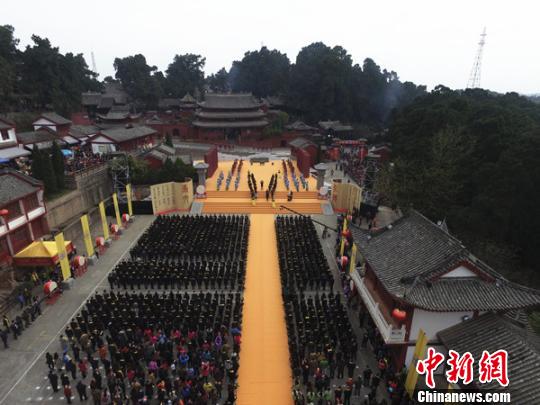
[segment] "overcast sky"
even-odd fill
[[[299,50],[312,42],[321,41],[331,46],[342,45],[358,64],[369,56],[382,67],[397,72],[401,79],[432,87],[440,83],[453,88],[465,88],[475,57],[481,31],[486,25],[487,35],[482,64],[481,87],[502,92],[540,93],[540,1],[446,0],[327,1],[281,0],[260,1],[240,0],[144,0],[95,0],[88,2],[68,0],[3,0],[1,6],[0,23],[13,25],[22,47],[28,45],[32,34],[46,37],[63,52],[83,53],[91,68],[91,51],[95,54],[96,66],[101,78],[114,74],[113,58],[140,53],[145,55],[149,64],[165,70],[175,54],[196,53],[206,57],[206,73],[210,74],[225,66],[228,70],[233,60],[241,59],[245,51],[259,49],[261,44],[285,52],[293,63]]]

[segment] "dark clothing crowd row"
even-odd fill
[[[245,276],[245,264],[244,260],[222,262],[216,261],[200,261],[196,262],[182,261],[178,262],[168,259],[159,260],[155,259],[127,260],[119,263],[109,275],[108,279],[111,289],[120,287],[134,289],[148,288],[178,289],[189,289],[196,290],[207,289],[230,290],[243,291]]]
[[[314,290],[331,291],[334,281],[326,258],[313,223],[309,217],[285,215],[276,217],[276,229],[282,289],[286,295],[295,291]]]
[[[178,260],[184,259],[225,260],[237,260],[245,257],[247,252],[249,225],[249,218],[245,215],[188,215],[182,216],[175,215],[171,216],[159,216],[141,237],[136,245],[131,251],[131,256],[135,258],[154,259],[172,258]]]

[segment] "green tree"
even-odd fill
[[[116,71],[115,76],[121,83],[126,92],[136,101],[140,103],[145,108],[153,109],[157,107],[159,99],[162,95],[163,91],[160,85],[159,79],[156,78],[157,67],[148,65],[145,58],[141,53],[136,55],[120,58],[115,58],[114,63],[114,67]]]
[[[0,26],[0,110],[6,111],[16,103],[14,92],[15,92],[17,71],[16,69],[20,56],[17,47],[19,40],[14,37],[14,28],[9,25]]]
[[[202,92],[204,84],[204,74],[203,69],[205,65],[205,59],[199,55],[191,54],[186,54],[182,55],[175,55],[172,63],[168,67],[166,71],[166,81],[167,85],[166,92],[168,96],[175,97],[183,97],[186,93],[195,94],[197,91]]]
[[[220,93],[225,93],[230,90],[229,79],[229,75],[225,68],[222,68],[216,73],[209,76],[206,81],[212,91]]]
[[[56,142],[57,141],[53,141],[53,144],[51,150],[51,158],[54,172],[58,189],[60,190],[64,188],[65,184],[65,171],[64,158],[60,148]]]
[[[58,190],[57,183],[52,161],[48,153],[40,150],[34,145],[32,153],[32,163],[31,168],[33,177],[43,181],[44,185],[45,194],[49,196],[53,194]]]
[[[174,146],[173,143],[172,138],[170,134],[171,133],[167,133],[165,139],[165,145],[172,147]]]
[[[286,54],[281,53],[277,50],[270,50],[264,46],[260,50],[246,52],[242,60],[233,63],[236,69],[235,75],[232,84],[233,91],[237,91],[244,92],[248,91],[259,97],[274,96],[280,95],[285,93],[289,82],[290,62]]]

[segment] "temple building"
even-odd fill
[[[490,313],[503,314],[518,310],[531,310],[540,306],[540,291],[510,282],[466,249],[461,242],[450,234],[444,224],[437,225],[412,209],[409,213],[384,228],[369,231],[355,227],[351,228],[362,265],[358,265],[350,275],[365,307],[385,344],[390,348],[396,370],[410,364],[420,329],[427,335],[429,346],[446,355],[445,341],[441,341],[440,332],[454,326]]]
[[[43,183],[22,173],[8,168],[0,169],[0,263],[10,263],[14,255],[20,250],[49,232],[46,216],[46,209],[43,199]]]
[[[267,115],[262,109],[262,104],[258,101],[250,94],[207,94],[204,102],[199,103],[200,109],[196,112],[193,124],[196,130],[198,140],[207,140],[212,141],[223,140],[240,143],[244,139],[261,136],[263,128],[268,125]]]

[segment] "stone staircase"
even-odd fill
[[[256,201],[255,205],[252,205],[251,201],[244,201],[240,200],[236,201],[227,201],[205,200],[202,212],[205,213],[241,213],[264,214],[288,214],[291,212],[284,210],[280,210],[279,207],[282,204],[298,212],[305,214],[322,214],[322,209],[320,201],[297,201],[287,202],[286,200],[282,201],[276,201],[275,208],[272,207],[272,203],[260,199]]]

